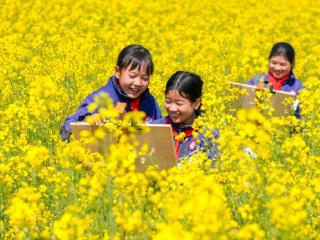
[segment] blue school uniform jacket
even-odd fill
[[[303,86],[302,82],[297,79],[293,73],[294,72],[291,72],[288,79],[284,82],[280,90],[282,91],[289,92],[294,91],[297,95],[299,92],[303,87]],[[258,74],[249,81],[248,80],[247,84],[252,85],[256,85],[260,82],[263,82],[265,85],[267,87],[269,83],[269,78],[268,74]]]
[[[280,90],[282,91],[289,92],[294,92],[295,94],[299,94],[300,91],[303,87],[303,85],[301,81],[297,79],[292,71],[291,70],[289,77],[283,84]],[[263,82],[265,87],[268,88],[269,86],[269,75],[267,74],[258,74],[249,81],[248,80],[247,84],[252,85],[256,85],[260,82]],[[295,112],[295,116],[299,119],[301,115],[301,111],[300,104],[299,104],[296,109]]]
[[[119,102],[127,103],[126,112],[130,111],[130,99],[120,88],[117,83],[115,76],[112,76],[109,80],[106,85],[103,86],[99,89],[95,91],[85,98],[75,113],[66,118],[65,122],[61,129],[61,137],[63,141],[67,140],[71,133],[70,127],[70,123],[84,120],[86,116],[94,114],[98,112],[98,108],[93,112],[88,112],[88,106],[94,102],[94,98],[102,93],[107,93],[112,100],[113,98],[114,106]],[[158,104],[155,99],[151,94],[148,89],[140,95],[140,101],[139,110],[146,113],[146,121],[150,122],[161,117],[161,110]]]
[[[173,135],[176,133],[178,134],[183,132],[187,133],[185,139],[181,142],[176,140],[175,138],[173,139],[176,151],[178,162],[184,157],[188,157],[200,150],[207,152],[209,158],[212,159],[218,154],[217,144],[212,143],[212,139],[206,138],[204,136],[201,132],[198,136],[198,141],[189,133],[193,131],[192,126],[188,126],[182,128],[173,122],[169,116],[164,117],[153,121],[152,124],[171,124]],[[213,133],[215,138],[219,138],[219,134],[218,130],[214,130]]]

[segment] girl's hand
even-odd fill
[[[102,117],[98,114],[94,114],[89,116],[90,120],[88,122],[92,123],[94,125],[98,126],[102,126],[106,121],[106,119],[104,118],[100,118]]]

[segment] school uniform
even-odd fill
[[[277,86],[273,86],[276,82],[270,78],[274,78],[269,74],[271,73],[265,74],[259,74],[255,76],[249,81],[248,80],[247,84],[252,85],[256,85],[259,83],[263,83],[265,88],[269,88],[272,86],[273,89],[288,92],[292,92],[296,94],[297,95],[303,87],[303,85],[301,81],[297,79],[292,71],[289,74],[289,76],[280,81]],[[300,104],[297,104],[295,111],[295,116],[298,118],[302,117],[301,116],[301,111]]]
[[[83,121],[86,116],[98,113],[98,109],[94,110],[93,112],[89,112],[88,107],[90,104],[94,102],[94,98],[102,93],[106,93],[113,100],[114,106],[118,103],[122,102],[127,104],[125,111],[128,112],[133,110],[132,108],[133,104],[129,104],[134,102],[136,105],[137,101],[130,99],[121,89],[117,82],[115,76],[112,76],[107,83],[99,89],[95,91],[85,98],[75,113],[67,117],[61,129],[61,137],[63,141],[67,140],[70,136],[71,132],[70,126],[71,122]],[[146,122],[150,122],[161,117],[161,110],[158,104],[147,88],[147,90],[142,93],[139,99],[137,107],[135,105],[136,110],[142,111],[146,113]]]
[[[153,121],[152,124],[170,124],[172,128],[173,138],[177,158],[179,163],[184,157],[188,157],[195,153],[199,151],[203,151],[207,152],[209,158],[212,159],[217,155],[218,151],[216,144],[212,143],[212,139],[206,138],[203,133],[199,134],[197,139],[192,136],[194,130],[191,125],[187,126],[181,127],[177,124],[176,124],[171,120],[170,116],[166,116],[166,117],[158,119]],[[214,138],[218,138],[219,134],[218,129],[213,131]],[[179,139],[179,135],[184,132],[184,139]]]
[[[299,92],[303,87],[303,85],[301,81],[297,79],[292,71],[291,71],[288,78],[282,83],[282,85],[279,90],[287,92],[293,92],[296,94],[300,93]],[[263,82],[266,88],[270,86],[270,75],[268,74],[258,74],[249,81],[248,80],[247,84],[252,85],[256,85],[261,82]]]

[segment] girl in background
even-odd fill
[[[264,74],[259,74],[252,78],[247,84],[254,85],[262,84],[266,88],[270,88],[275,90],[279,90],[294,93],[296,96],[303,87],[303,84],[296,78],[293,72],[293,69],[295,61],[295,52],[293,47],[289,43],[283,42],[279,42],[273,46],[269,55],[269,60],[268,73]],[[295,111],[295,115],[300,119],[300,107],[296,102]]]

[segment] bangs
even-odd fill
[[[124,64],[123,68],[125,69],[129,67],[130,65],[130,69],[128,70],[133,70],[138,68],[139,72],[141,68],[141,66],[145,65],[146,66],[146,70],[148,75],[152,75],[153,71],[153,65],[149,58],[147,58],[144,54],[140,52],[137,52],[131,56],[126,56],[128,57],[124,59]]]

